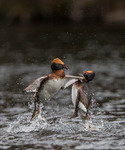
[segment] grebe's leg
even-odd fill
[[[36,117],[39,113],[39,105],[40,105],[38,93],[37,91],[34,95],[34,110],[32,115],[31,120]]]

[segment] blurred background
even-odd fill
[[[104,147],[108,149],[125,149],[124,135],[125,123],[125,40],[125,0],[17,0],[0,0],[0,143],[0,149],[19,149],[20,147],[24,149],[38,149],[42,147],[44,149],[82,149],[91,149],[95,148],[104,149]],[[49,123],[49,127],[44,130],[42,129],[42,125],[36,123],[32,125],[29,119],[31,115],[32,109],[30,109],[29,104],[32,100],[32,96],[28,97],[22,90],[29,85],[36,78],[51,73],[50,64],[54,57],[58,57],[63,61],[69,69],[64,71],[67,74],[77,75],[84,70],[94,70],[96,74],[95,79],[90,83],[90,87],[94,95],[93,101],[95,106],[92,111],[92,117],[97,126],[101,125],[101,119],[103,122],[102,130],[93,132],[83,132],[79,123],[80,119],[73,120],[69,119],[73,113],[73,107],[70,94],[70,88],[59,92],[45,107],[44,111],[47,120],[53,120],[53,127]],[[37,130],[41,132],[37,133],[31,133]],[[61,118],[62,122],[58,120]],[[8,130],[8,124],[10,127]],[[68,138],[68,140],[63,140]]]
[[[76,0],[60,0],[62,1],[54,0],[26,0],[10,0],[0,0],[0,52],[1,51],[0,58],[1,56],[0,62],[11,62],[12,60],[17,61],[38,62],[44,60],[51,59],[56,56],[61,57],[65,56],[65,54],[78,54],[79,56],[79,51],[88,50],[87,46],[92,47],[88,49],[97,49],[101,53],[105,53],[104,55],[109,55],[106,53],[110,53],[111,49],[115,50],[120,51],[119,56],[124,57],[124,48],[125,15],[125,0]],[[103,43],[109,44],[111,43],[112,48],[100,48],[101,47],[94,48],[93,44],[94,45],[98,46],[98,43],[105,44]],[[92,59],[95,57],[102,57],[101,55],[97,56],[92,54]],[[25,57],[21,56],[25,53]],[[86,57],[83,58],[86,59]]]
[[[46,22],[44,21],[53,22],[58,22],[58,21],[62,23],[75,22],[82,22],[83,24],[90,23],[95,23],[112,24],[117,23],[115,24],[125,23],[125,1],[123,0],[118,0],[120,1],[114,0],[76,0],[78,1],[72,0],[64,0],[60,1],[56,0],[35,0],[37,1],[31,0],[26,0],[28,1],[22,0],[17,0],[19,1],[13,0],[12,1],[6,0],[0,0],[0,20],[15,23],[15,22],[19,22],[23,24],[39,21],[37,22]]]

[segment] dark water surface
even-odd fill
[[[48,25],[35,25],[31,27],[7,26],[0,25],[0,149],[6,149],[10,150],[17,149],[25,149],[29,150],[40,149],[54,149],[58,150],[63,149],[63,150],[67,149],[125,149],[125,29],[116,29],[100,27],[66,26]],[[42,115],[37,119],[31,122],[30,119],[32,111],[32,95],[24,94],[23,89],[36,78],[49,73],[50,71],[50,64],[53,58],[60,57],[70,69],[65,71],[66,74],[70,74],[77,75],[83,71],[91,69],[96,72],[96,77],[90,84],[91,89],[94,93],[93,104],[91,119],[91,126],[92,124],[95,130],[90,130],[86,128],[85,124],[83,124],[80,118],[70,119],[74,111],[70,94],[70,88],[60,91],[52,100],[47,102],[41,107]]]

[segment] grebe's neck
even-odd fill
[[[57,76],[64,78],[65,76],[65,74],[63,70],[61,69],[59,70],[53,70],[53,73]]]

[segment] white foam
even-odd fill
[[[44,107],[41,107],[39,115],[31,121],[31,114],[27,116],[28,115],[23,114],[25,115],[18,115],[17,119],[15,120],[11,123],[9,125],[6,129],[7,132],[16,132],[14,133],[23,132],[29,132],[36,131],[47,128],[49,124],[48,124],[46,119],[42,113],[42,108]]]
[[[95,123],[94,121],[90,120],[85,120],[84,122],[83,120],[82,127],[83,125],[83,130],[88,131],[101,131],[103,129],[104,125],[103,124],[103,120],[101,120],[101,122],[96,123],[98,122]]]

